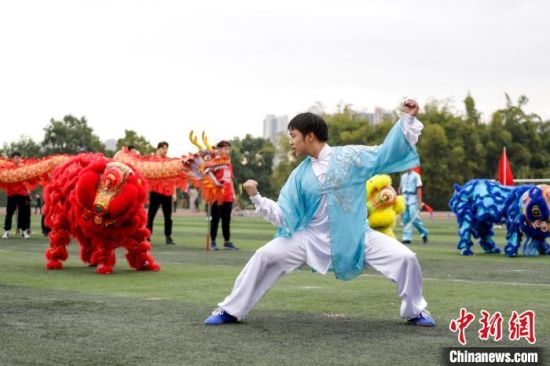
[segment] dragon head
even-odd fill
[[[191,130],[189,137],[191,143],[197,147],[198,151],[195,155],[194,162],[195,166],[194,170],[198,170],[198,176],[200,180],[204,198],[208,202],[219,200],[223,195],[223,191],[225,180],[224,176],[229,167],[230,162],[230,158],[222,153],[208,142],[207,135],[203,131],[201,136],[203,145],[200,144],[196,135]]]
[[[522,197],[522,216],[521,227],[524,232],[533,237],[546,237],[550,236],[550,185],[538,185],[525,192]]]

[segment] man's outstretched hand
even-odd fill
[[[416,117],[417,113],[418,113],[419,109],[418,103],[414,100],[410,99],[406,99],[403,104],[403,112],[412,116],[412,117]]]
[[[258,188],[257,190],[258,182],[254,180],[247,180],[243,185],[244,190],[246,191],[250,198],[258,194]]]

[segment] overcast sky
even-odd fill
[[[550,1],[461,0],[379,1],[299,1],[181,1],[95,0],[85,1],[1,0],[0,8],[0,144],[16,140],[23,134],[41,142],[44,128],[51,118],[60,119],[67,114],[86,116],[90,125],[102,140],[122,137],[125,129],[134,129],[155,144],[162,139],[171,142],[171,156],[193,150],[186,137],[190,129],[207,131],[211,142],[248,133],[261,137],[265,114],[286,114],[290,117],[319,101],[331,112],[341,100],[358,109],[372,111],[376,105],[393,109],[404,96],[416,97],[422,103],[431,98],[452,100],[458,111],[462,111],[462,100],[470,91],[484,117],[505,104],[504,93],[508,92],[514,100],[523,93],[530,98],[528,110],[550,119]]]

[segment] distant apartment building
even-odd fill
[[[277,116],[273,114],[269,114],[264,118],[263,125],[263,138],[268,139],[274,144],[278,143],[277,142],[277,138],[280,133],[286,133],[289,120],[287,115]]]
[[[381,123],[386,119],[394,120],[396,117],[395,112],[386,110],[380,107],[376,107],[373,112],[357,112],[357,116],[363,119],[368,120],[371,125],[377,125]]]
[[[104,141],[104,144],[107,150],[116,151],[116,148],[117,140],[113,139],[109,139]]]

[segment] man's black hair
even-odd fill
[[[328,128],[327,124],[321,116],[308,112],[296,115],[289,123],[288,126],[288,130],[297,130],[303,134],[304,136],[311,132],[316,136],[319,141],[324,142],[328,141]]]
[[[11,157],[12,158],[17,157],[15,156],[22,157],[22,154],[20,152],[16,151],[14,152],[12,152]]]
[[[216,145],[216,148],[229,147],[231,147],[231,143],[229,141],[225,140],[223,140],[219,141]]]
[[[158,149],[166,147],[167,149],[169,146],[169,145],[166,141],[162,141],[158,143],[157,148]]]

